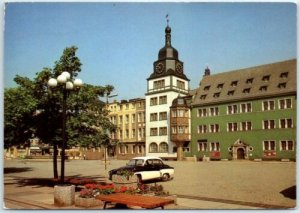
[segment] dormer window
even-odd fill
[[[251,89],[252,88],[247,88],[243,90],[244,95],[245,94],[249,94]]]
[[[205,86],[204,89],[204,91],[208,91],[210,88],[210,86]]]
[[[222,89],[224,84],[222,83],[217,85],[217,89]]]
[[[288,77],[288,72],[284,72],[280,74],[280,78],[284,78],[284,79]]]
[[[218,98],[220,96],[220,92],[218,93],[214,93],[213,97],[216,98]]]
[[[262,91],[267,91],[267,86],[261,86],[259,90]]]
[[[228,91],[227,95],[230,96],[234,95],[234,90],[230,90],[232,91]]]
[[[201,95],[200,98],[201,100],[205,100],[207,95]]]
[[[286,88],[286,83],[279,83],[278,86],[278,88],[283,89],[281,88]]]
[[[270,80],[270,75],[265,75],[267,76],[263,76],[262,81],[265,81],[266,82]]]
[[[246,80],[247,85],[248,84],[252,84],[253,82],[253,78],[250,78]]]
[[[237,86],[238,81],[233,81],[230,83],[232,84],[230,85],[234,87]]]

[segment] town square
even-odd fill
[[[205,210],[222,209],[252,210],[257,209],[297,209],[296,193],[297,68],[297,15],[297,4],[290,2],[207,3],[203,2],[178,3],[172,2],[149,2],[131,3],[127,2],[59,3],[5,3],[4,59],[3,174],[3,209],[12,209],[201,209]]]

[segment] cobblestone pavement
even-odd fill
[[[170,205],[168,209],[276,209],[286,208],[288,209],[296,207],[296,163],[292,162],[253,162],[249,161],[187,162],[167,161],[166,163],[175,167],[175,179],[165,182],[160,182],[169,193],[177,195],[178,206]],[[4,191],[5,207],[17,209],[56,209],[53,205],[53,188],[45,185],[42,180],[53,177],[52,162],[48,160],[4,160]],[[66,162],[65,173],[65,177],[84,177],[95,178],[99,180],[107,181],[107,172],[108,170],[125,165],[126,161],[110,160],[105,172],[104,162],[97,160],[70,160]]]

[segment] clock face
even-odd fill
[[[175,68],[178,73],[182,73],[183,72],[183,68],[181,64],[179,63],[177,63]]]
[[[157,73],[162,73],[164,68],[164,64],[162,63],[158,63],[157,65],[156,63],[155,70]]]

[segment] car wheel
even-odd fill
[[[169,174],[165,173],[164,173],[162,177],[163,182],[164,181],[166,181],[170,178]]]

